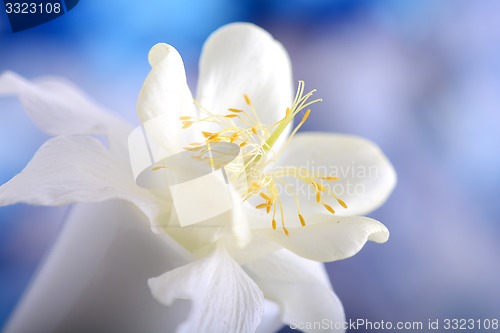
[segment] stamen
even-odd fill
[[[298,216],[300,220],[300,222],[303,227],[306,226],[305,220],[304,219],[302,215],[300,214],[298,214]]]
[[[282,223],[282,227],[284,231],[287,236],[289,235],[288,231],[285,226],[285,220],[283,208],[283,205],[280,197],[279,196],[277,197],[280,208],[280,211]]]
[[[339,177],[321,177],[321,179],[328,181],[334,181],[339,180]]]
[[[299,195],[287,179],[292,177],[315,189],[315,202],[323,205],[330,213],[335,214],[335,210],[323,200],[326,195],[333,197],[342,208],[347,208],[346,203],[335,195],[324,182],[340,180],[338,177],[332,177],[320,174],[308,169],[291,166],[272,172],[265,171],[271,162],[276,161],[285,148],[307,120],[311,113],[309,106],[322,100],[320,99],[311,99],[316,90],[304,93],[305,85],[303,81],[299,81],[296,94],[290,107],[286,108],[283,118],[271,125],[265,124],[260,121],[258,112],[247,94],[243,94],[245,105],[241,108],[228,108],[227,114],[212,113],[195,100],[199,113],[204,115],[199,117],[191,116],[181,116],[182,128],[188,128],[194,124],[201,123],[213,123],[223,129],[218,132],[212,132],[200,131],[204,138],[204,142],[191,144],[184,150],[199,151],[197,155],[192,157],[203,161],[212,163],[210,158],[206,156],[211,148],[204,148],[215,142],[227,142],[239,145],[240,153],[243,163],[236,165],[228,165],[230,177],[237,181],[244,181],[249,185],[239,189],[243,201],[258,195],[266,201],[255,205],[255,209],[265,209],[266,213],[270,214],[272,209],[272,227],[275,231],[277,227],[276,216],[278,209],[281,216],[281,226],[285,234],[289,236],[289,231],[286,227],[284,209],[278,183],[286,188],[288,192],[294,197],[298,215],[301,226],[306,226],[306,221],[301,213]],[[274,145],[289,126],[301,112],[303,117],[293,130],[279,152],[271,151]],[[152,169],[157,171],[162,166],[157,166]]]
[[[259,189],[261,188],[257,183],[253,182],[252,184],[251,182],[251,187],[258,190]]]
[[[273,210],[272,225],[274,230],[276,230],[276,222],[275,217],[277,209],[276,204],[275,205],[273,201]]]
[[[320,184],[316,182],[315,181],[315,186],[317,189],[318,190],[322,192],[325,192],[325,188]]]
[[[216,133],[212,134],[212,135],[208,137],[208,141],[212,141],[217,138],[219,134],[217,133]]]
[[[347,207],[346,203],[342,200],[338,198],[337,197],[337,201],[343,208],[347,209]]]
[[[305,123],[305,122],[309,116],[311,111],[309,108],[304,115],[300,123],[302,124]]]
[[[335,214],[335,211],[332,207],[325,203],[323,203],[324,206],[330,213]]]
[[[259,195],[267,201],[271,201],[271,198],[264,193],[262,192],[260,192]]]

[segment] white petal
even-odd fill
[[[345,320],[343,308],[341,303],[331,287],[324,268],[323,264],[311,261],[297,256],[287,250],[282,250],[246,265],[250,274],[264,293],[265,297],[278,303],[281,308],[283,321],[287,324],[306,332],[343,332],[343,329],[335,329],[334,323],[342,324]],[[305,323],[324,323],[325,318],[333,323],[321,329],[305,329]]]
[[[283,327],[283,323],[281,319],[280,310],[279,306],[274,302],[270,301],[266,299],[264,301],[264,314],[262,319],[260,323],[255,332],[256,333],[274,333],[279,331]]]
[[[344,209],[331,195],[323,194],[321,198],[335,210],[337,215],[363,215],[377,208],[384,203],[392,191],[396,183],[396,174],[393,167],[381,150],[374,143],[356,136],[320,133],[304,133],[294,137],[277,163],[277,169],[281,166],[295,166],[304,167],[316,173],[324,176],[339,177],[338,181],[323,181],[323,185],[328,188],[347,204],[348,208]],[[290,178],[300,200],[301,208],[311,213],[327,212],[323,205],[315,201],[315,191],[313,187],[295,179]],[[295,206],[295,200],[292,196],[288,201],[291,205]]]
[[[290,60],[286,51],[280,43],[264,30],[254,25],[246,23],[238,23],[225,26],[214,32],[205,43],[200,62],[200,74],[198,84],[197,97],[202,106],[213,113],[219,114],[226,113],[228,108],[234,108],[248,110],[243,94],[248,95],[262,123],[271,125],[284,117],[286,109],[292,102],[292,81]]]
[[[17,95],[29,116],[40,129],[51,135],[71,135],[76,134],[99,135],[107,135],[110,140],[110,144],[126,147],[128,134],[132,130],[131,126],[113,115],[105,111],[71,83],[59,78],[52,78],[48,77],[30,81],[12,72],[4,72],[0,77],[0,95]]]
[[[111,200],[104,203],[84,204],[75,205],[69,212],[62,229],[48,256],[44,259],[6,326],[2,329],[2,333],[37,332],[173,332],[187,315],[189,308],[188,302],[177,302],[173,307],[165,308],[153,298],[146,283],[147,279],[158,274],[167,268],[172,269],[186,264],[192,259],[190,255],[167,235],[154,235],[148,228],[145,216],[129,203],[118,200]]]
[[[191,311],[186,321],[178,328],[177,332],[203,332],[212,333],[254,332],[260,321],[263,313],[264,300],[262,293],[258,287],[233,259],[229,256],[223,247],[218,247],[211,255],[195,262],[178,268],[168,272],[159,277],[150,279],[148,283],[152,293],[158,301],[168,306],[176,299],[190,299],[192,303]]]
[[[124,165],[113,158],[108,150],[96,139],[89,137],[69,137],[61,136],[49,140],[42,146],[22,172],[0,187],[0,205],[6,205],[18,203],[27,203],[41,205],[63,205],[78,202],[98,202],[110,199],[122,199],[133,203],[149,217],[155,228],[157,219],[161,213],[160,208],[169,209],[167,204],[160,205],[156,198],[147,191],[135,185],[131,171]]]
[[[267,236],[298,255],[316,261],[329,262],[344,259],[355,255],[364,245],[369,240],[379,243],[383,243],[387,241],[389,237],[389,230],[381,223],[368,217],[352,216],[316,215],[304,215],[307,225],[304,227],[289,227],[289,225],[296,225],[297,221],[292,218],[286,221],[289,235],[287,236],[280,227],[276,230],[269,229],[263,229],[255,230],[256,233]]]
[[[184,65],[181,57],[175,48],[162,42],[152,47],[149,54],[149,61],[152,68],[144,83],[139,96],[137,108],[138,115],[149,137],[154,138],[159,145],[171,153],[178,152],[183,147],[193,142],[188,134],[193,132],[186,129],[182,130],[182,123],[179,116],[195,116],[195,109],[192,96],[187,84]]]
[[[242,248],[249,244],[251,241],[252,236],[250,226],[248,221],[248,217],[245,213],[245,210],[241,201],[241,198],[237,192],[231,187],[230,188],[233,205],[231,221],[232,227],[232,231],[238,247]]]

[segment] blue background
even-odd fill
[[[294,77],[317,89],[324,102],[317,106],[303,129],[340,132],[361,135],[378,143],[395,166],[399,178],[397,187],[387,204],[370,215],[386,223],[391,232],[391,240],[385,245],[368,244],[356,257],[327,265],[334,285],[344,305],[348,319],[364,318],[374,321],[424,321],[440,318],[500,318],[500,218],[500,2],[492,0],[468,1],[456,0],[374,1],[348,0],[234,1],[227,0],[153,1],[137,2],[82,0],[72,11],[44,25],[12,34],[3,7],[0,16],[0,71],[11,70],[29,78],[45,75],[61,75],[73,81],[101,104],[137,125],[135,106],[137,95],[148,71],[147,52],[157,41],[175,45],[184,58],[191,87],[196,87],[197,63],[203,41],[217,27],[233,21],[248,21],[256,23],[272,33],[289,51],[294,68]],[[17,205],[0,208],[0,326],[5,322],[40,261],[56,237],[67,208],[46,208]],[[14,98],[2,98],[0,104],[0,183],[4,183],[22,169],[47,137],[32,125]]]

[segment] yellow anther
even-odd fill
[[[182,129],[185,129],[190,127],[193,123],[194,122],[188,121],[183,121],[182,124],[183,124]]]
[[[183,120],[189,120],[192,118],[189,116],[182,116],[178,119]]]
[[[322,177],[321,179],[328,181],[335,181],[339,180],[339,177]]]
[[[252,127],[252,129],[251,129],[254,134],[257,134],[257,130],[256,127]]]
[[[229,142],[233,143],[234,142],[238,139],[239,134],[238,132],[234,132],[230,137],[229,135]]]
[[[243,95],[245,100],[246,104],[250,106],[251,104],[250,97],[249,99],[248,95],[245,94]]]
[[[272,227],[275,231],[276,229],[276,221],[274,218],[272,221]]]
[[[242,148],[247,145],[247,141],[245,141],[240,144],[240,148]]]
[[[267,201],[272,201],[272,200],[269,196],[262,192],[260,192],[259,195],[264,199]]]
[[[261,187],[260,185],[254,182],[252,182],[251,185],[252,188],[256,189],[260,189]]]
[[[346,203],[342,200],[337,198],[338,203],[342,206],[342,207],[347,208],[347,207]]]
[[[239,135],[239,133],[238,132],[234,132],[230,137],[230,142],[232,143],[237,140],[237,139]]]
[[[306,121],[310,114],[311,110],[309,108],[305,113],[301,121],[301,123],[304,123]]]
[[[321,185],[319,183],[315,183],[315,187],[318,188],[316,189],[322,192],[325,192],[325,188]]]
[[[316,194],[316,202],[318,202],[318,204],[321,200],[321,192],[317,191]]]
[[[233,108],[231,108],[227,109],[231,112],[238,113],[244,112],[242,110]]]
[[[212,134],[211,136],[209,136],[207,140],[212,141],[217,138],[218,138],[219,134],[220,133],[216,133]]]
[[[228,118],[238,118],[239,116],[240,115],[232,114],[228,114],[223,117]]]
[[[286,227],[283,226],[283,230],[286,236],[289,236],[289,233]]]
[[[266,203],[263,203],[256,206],[255,208],[258,209],[266,208],[268,205],[267,201]]]
[[[332,207],[325,203],[323,203],[324,206],[330,213],[335,214],[335,211]]]
[[[303,227],[306,226],[305,220],[304,219],[302,215],[300,214],[298,214],[299,219],[301,224]]]
[[[290,114],[290,108],[287,108],[286,111],[285,117],[288,117]]]
[[[266,213],[269,214],[271,209],[272,203],[270,204],[266,207]]]
[[[212,136],[213,134],[214,133],[202,131],[202,135],[206,138],[208,138]]]

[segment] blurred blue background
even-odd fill
[[[391,232],[391,240],[385,245],[368,244],[356,257],[327,265],[335,288],[344,305],[348,319],[364,318],[374,321],[424,321],[441,318],[500,318],[500,312],[500,37],[500,2],[493,0],[466,1],[458,0],[371,1],[353,0],[290,0],[143,1],[139,2],[81,0],[75,9],[55,20],[29,30],[12,34],[2,4],[0,16],[0,72],[9,69],[29,78],[44,75],[60,75],[72,80],[102,105],[136,124],[135,107],[137,95],[148,71],[147,54],[150,47],[159,41],[175,45],[184,58],[191,87],[196,87],[197,63],[203,42],[218,26],[235,21],[250,21],[262,26],[284,44],[292,59],[295,79],[305,80],[308,87],[317,89],[324,102],[318,105],[303,130],[336,131],[364,136],[378,143],[395,166],[399,178],[397,187],[387,204],[370,215],[386,223]],[[56,238],[67,208],[46,208],[17,205],[0,209],[0,328],[8,317],[44,255]],[[0,183],[4,183],[22,169],[47,137],[32,125],[14,98],[2,98],[0,104]]]

